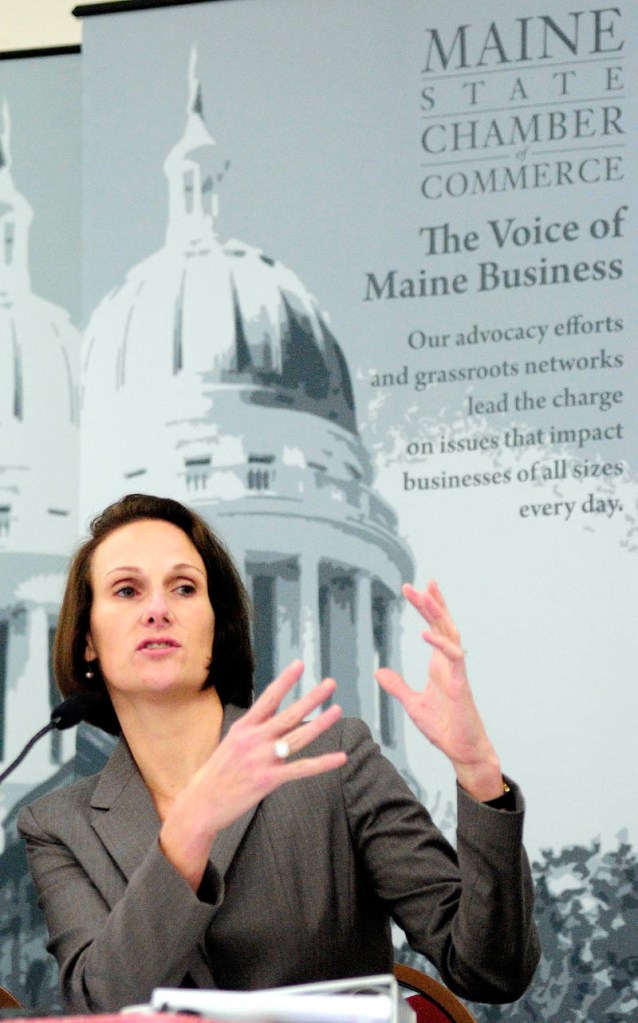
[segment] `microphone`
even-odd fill
[[[64,730],[80,723],[95,706],[97,701],[96,697],[82,693],[75,693],[53,709],[50,723],[46,726],[48,730],[54,727],[60,730]]]
[[[80,723],[95,705],[97,698],[81,693],[75,693],[53,709],[49,723],[34,735],[15,759],[0,775],[0,784],[4,781],[22,761],[37,741],[53,729],[63,730],[74,726]]]

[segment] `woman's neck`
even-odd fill
[[[135,702],[130,703],[115,698],[114,704],[124,736],[143,779],[151,794],[162,819],[174,799],[190,781],[196,772],[207,761],[220,743],[223,709],[215,688],[209,688],[186,700]]]

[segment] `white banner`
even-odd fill
[[[84,20],[83,345],[79,515],[81,526],[105,503],[133,489],[171,495],[198,507],[229,542],[256,600],[259,685],[296,652],[306,660],[306,684],[328,671],[336,675],[345,709],[363,716],[446,830],[453,825],[454,784],[449,765],[377,694],[371,670],[388,661],[418,686],[428,658],[415,616],[401,607],[401,579],[438,579],[463,634],[474,691],[507,772],[521,782],[527,798],[526,842],[535,865],[546,960],[535,986],[515,1011],[520,1019],[630,1019],[635,1003],[636,913],[621,895],[635,870],[636,823],[625,791],[638,766],[632,727],[638,705],[631,678],[636,656],[636,366],[633,348],[635,129],[636,10],[630,2],[576,9],[568,0],[494,3],[363,0],[241,0],[90,16]],[[560,945],[570,929],[584,937],[575,954]]]

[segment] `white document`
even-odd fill
[[[187,1012],[230,1023],[414,1023],[414,1012],[403,998],[396,980],[392,974],[382,975],[246,992],[193,989],[158,988],[153,991],[149,1007],[153,1011]]]

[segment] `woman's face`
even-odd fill
[[[215,618],[208,594],[206,569],[200,554],[182,530],[163,520],[140,520],[119,528],[106,537],[93,553],[90,570],[93,598],[85,655],[88,662],[97,658],[110,695],[116,702],[118,694],[173,694],[200,691],[208,675],[213,642]]]

